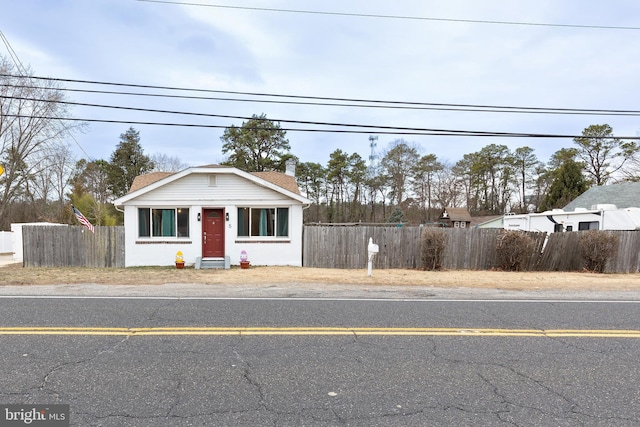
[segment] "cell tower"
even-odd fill
[[[378,156],[376,153],[376,151],[378,136],[375,136],[371,135],[370,137],[369,135],[370,146],[369,167],[370,170],[374,169],[377,166]]]

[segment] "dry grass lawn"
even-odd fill
[[[19,264],[13,264],[0,269],[0,285],[20,285],[77,284],[81,283],[155,285],[171,283],[234,284],[248,284],[255,285],[308,283],[319,284],[323,283],[377,286],[398,286],[486,288],[512,290],[640,290],[640,274],[605,274],[548,272],[455,271],[428,272],[417,270],[392,269],[388,270],[374,270],[372,277],[368,277],[365,269],[357,270],[327,269],[296,267],[253,267],[245,270],[234,267],[229,270],[197,270],[190,268],[179,270],[172,267],[149,267],[118,269],[110,268],[24,268]]]

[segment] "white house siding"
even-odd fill
[[[125,228],[126,251],[125,256],[125,266],[173,265],[177,251],[182,251],[186,265],[195,263],[197,257],[201,256],[202,246],[202,222],[197,222],[197,213],[206,207],[224,208],[229,215],[229,219],[225,232],[225,252],[230,258],[232,265],[239,265],[240,255],[243,250],[247,252],[248,258],[252,265],[282,265],[301,266],[302,226],[289,226],[289,238],[253,240],[244,238],[237,239],[237,205],[222,205],[211,203],[205,206],[199,205],[180,206],[190,208],[190,238],[168,238],[160,239],[138,238],[137,221],[137,206],[125,206],[125,223],[137,226]],[[290,219],[290,224],[302,224],[302,205],[279,204],[278,207],[289,207]]]
[[[275,191],[258,185],[235,175],[227,174],[216,174],[217,186],[209,186],[209,174],[191,174],[153,190],[136,198],[136,203],[159,203],[173,201],[208,201],[212,200],[221,201],[238,201],[269,200],[275,202],[286,198],[282,194]],[[291,199],[286,199],[290,203]]]
[[[207,174],[191,174],[144,194],[125,203],[125,266],[174,265],[177,250],[182,251],[186,265],[194,264],[202,252],[202,222],[197,221],[197,215],[205,208],[223,208],[229,215],[225,230],[225,254],[230,257],[231,265],[239,265],[241,251],[245,250],[252,265],[279,265],[302,266],[302,225],[303,205],[299,202],[271,189],[260,186],[235,175],[221,174],[217,176],[217,186],[210,188]],[[268,237],[247,239],[237,237],[237,207],[289,207],[289,238]],[[138,238],[138,207],[163,208],[189,208],[189,238]]]
[[[265,240],[255,240],[239,239],[236,237],[237,229],[237,209],[233,208],[233,212],[230,213],[230,219],[225,238],[226,243],[226,254],[230,256],[232,264],[238,265],[240,261],[240,255],[243,250],[247,252],[248,258],[252,265],[279,265],[302,266],[302,234],[303,230],[302,225],[302,205],[283,205],[277,207],[289,207],[289,239],[280,238],[273,242]]]

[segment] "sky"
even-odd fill
[[[67,91],[68,102],[195,113],[200,116],[71,105],[68,114],[82,120],[112,120],[120,123],[92,122],[69,142],[78,158],[109,159],[123,133],[131,126],[140,132],[140,141],[145,153],[177,157],[190,167],[224,161],[221,137],[226,126],[239,125],[254,114],[264,114],[284,127],[308,130],[287,132],[292,153],[302,161],[325,164],[336,149],[370,158],[370,136],[377,136],[376,154],[383,155],[391,142],[401,139],[419,148],[421,154],[435,154],[439,160],[452,164],[490,144],[505,144],[511,149],[532,147],[539,159],[546,162],[555,151],[573,146],[572,138],[591,124],[609,124],[617,137],[637,137],[640,133],[639,115],[542,114],[423,109],[428,104],[446,104],[536,108],[638,111],[640,83],[640,3],[636,0],[439,0],[194,0],[188,1],[93,0],[0,0],[0,55],[16,58],[36,76],[72,80],[195,89],[191,91],[61,82],[63,88],[191,96],[210,99],[138,96]],[[348,128],[288,121],[364,125],[380,127],[564,135],[569,138],[497,137],[383,134],[365,127],[361,133],[313,132],[309,130]],[[374,108],[323,99],[266,97],[262,94],[394,102],[403,108]],[[215,125],[220,128],[151,125],[134,122]],[[251,95],[205,92],[201,90],[260,94]],[[301,106],[290,101],[323,104]],[[259,102],[255,100],[286,101],[290,103]],[[210,98],[241,98],[235,101]]]

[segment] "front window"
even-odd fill
[[[178,208],[176,218],[177,216],[177,237],[189,237],[189,208]]]
[[[289,208],[253,208],[243,207],[238,209],[238,237],[288,237]]]
[[[165,209],[138,208],[138,223],[139,237],[189,237],[189,208]]]

